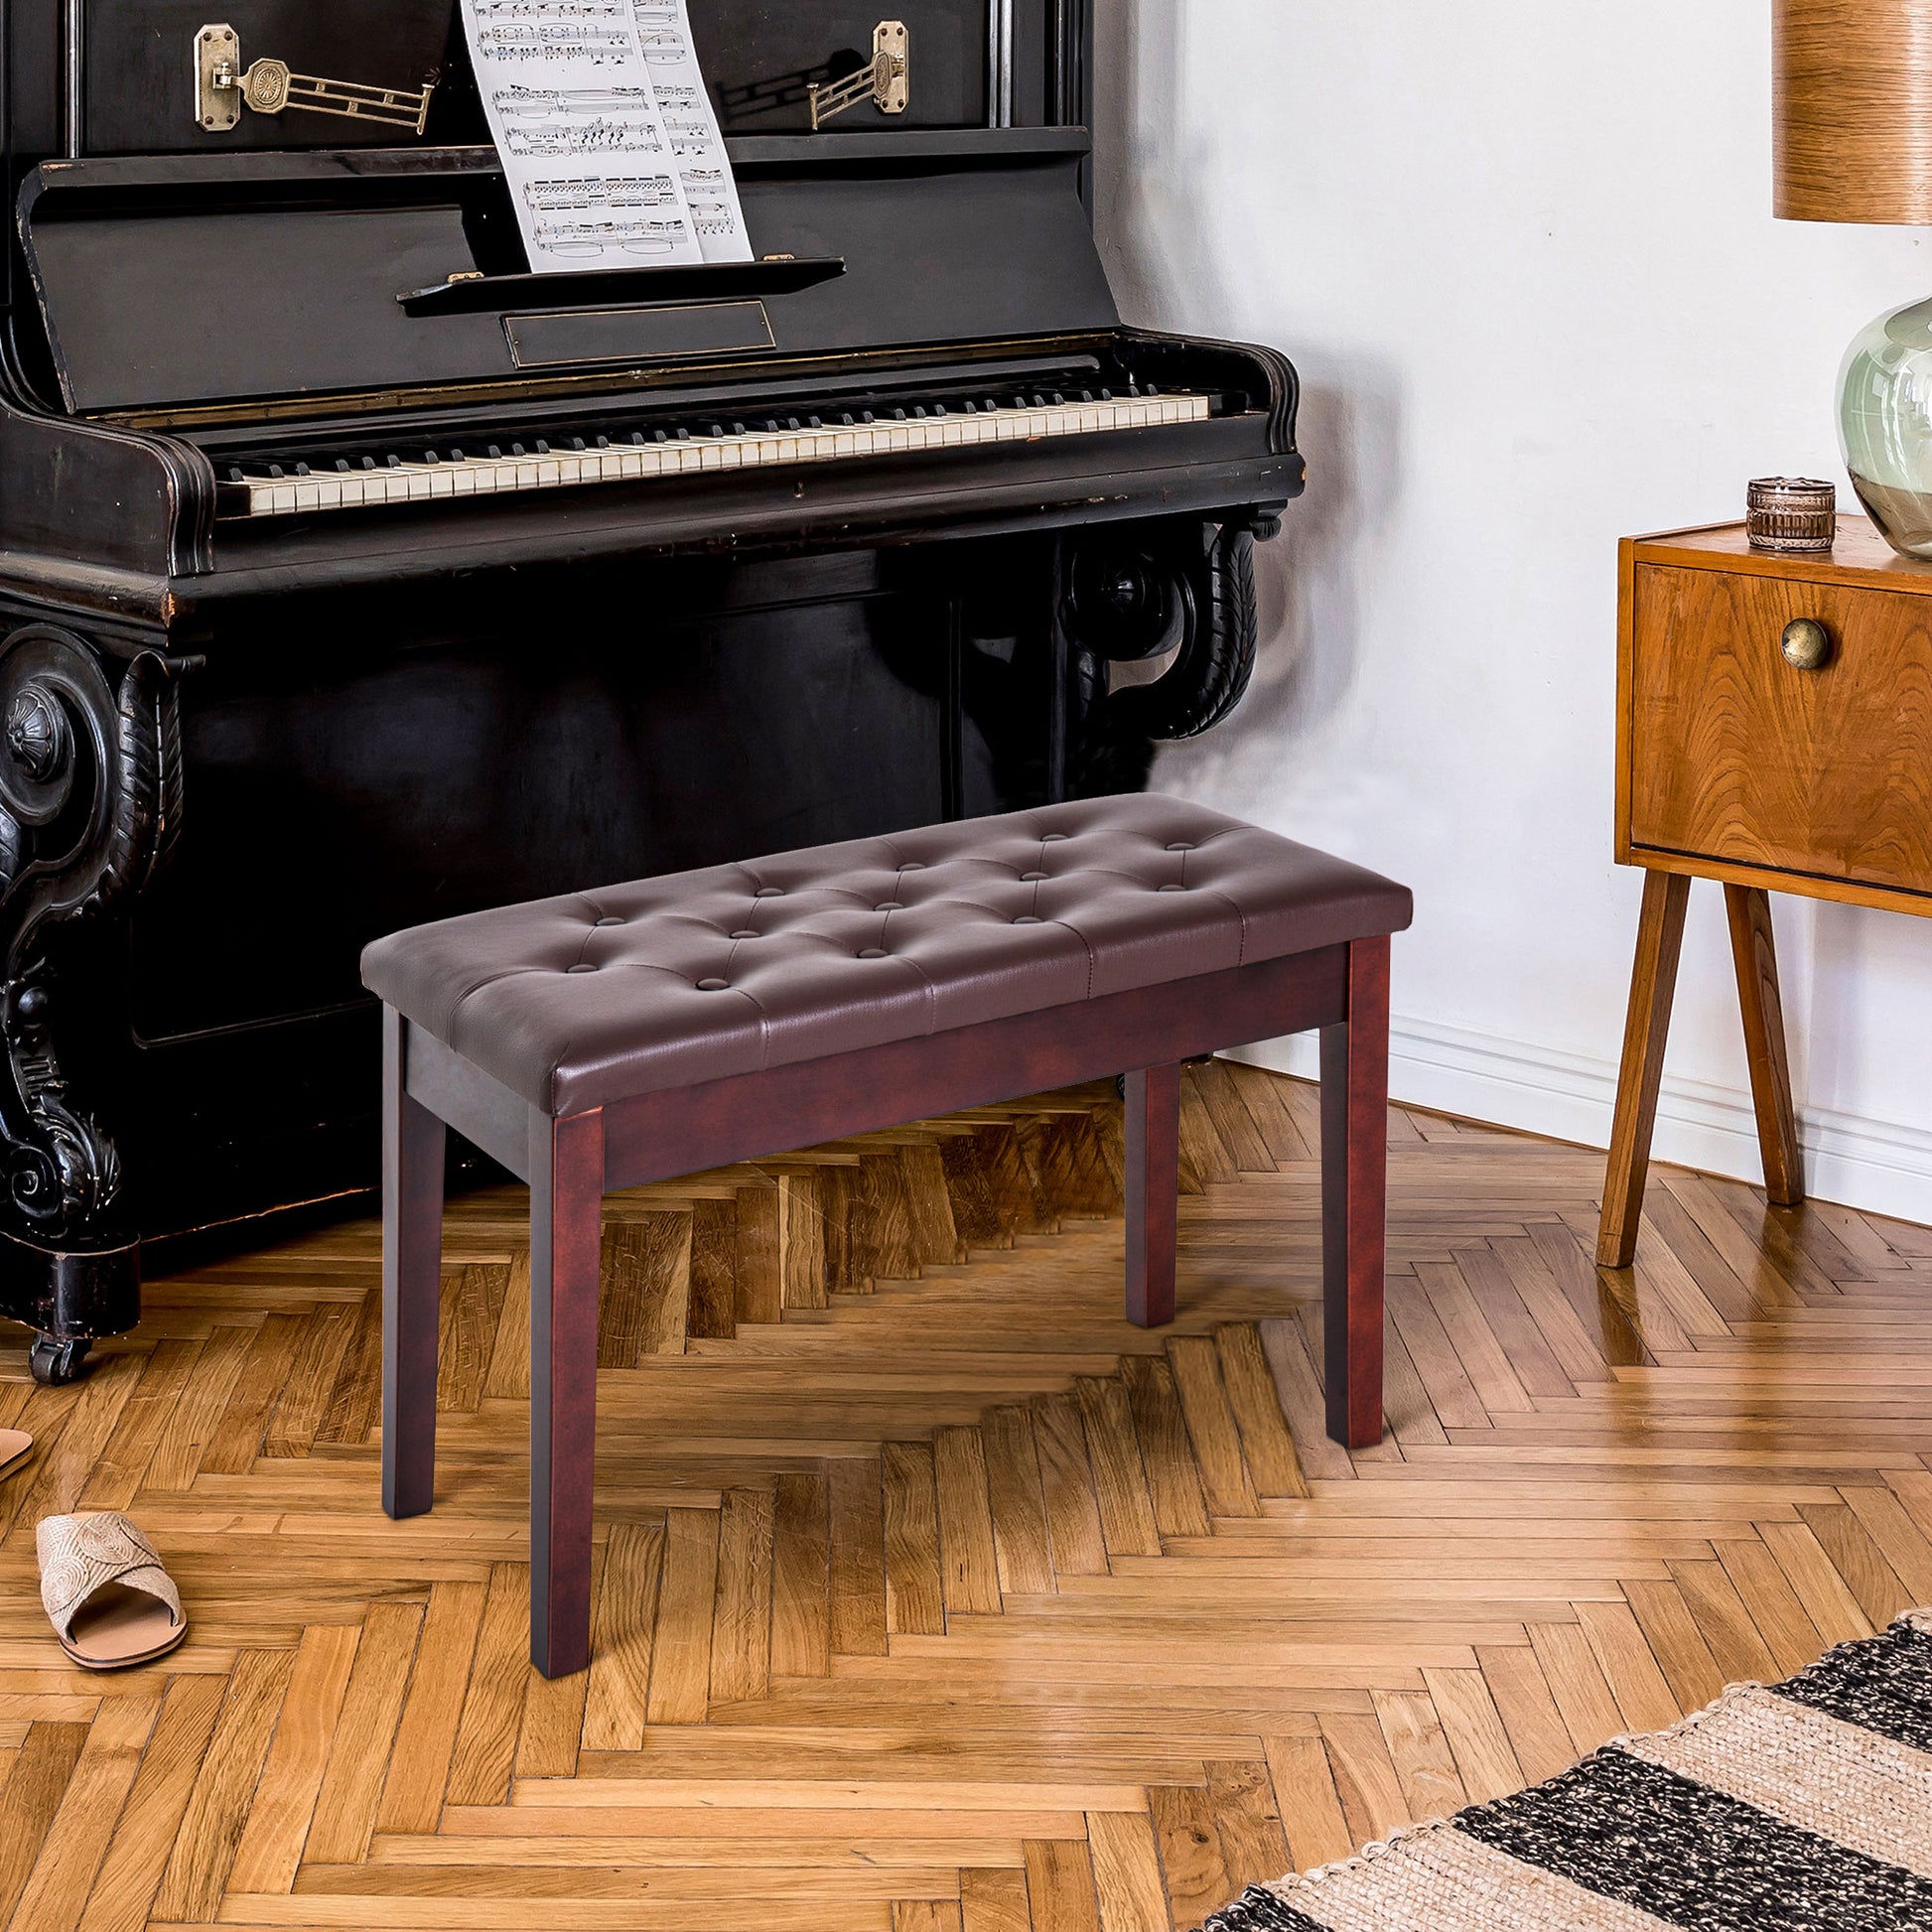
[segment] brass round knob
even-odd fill
[[[1781,638],[1781,651],[1787,662],[1800,671],[1821,671],[1830,661],[1834,652],[1834,643],[1830,633],[1822,622],[1811,619],[1798,619],[1785,625]]]

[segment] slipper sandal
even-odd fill
[[[34,1445],[34,1438],[26,1432],[15,1429],[0,1429],[0,1479],[4,1479],[26,1458]]]
[[[187,1625],[178,1590],[148,1539],[125,1514],[102,1511],[47,1518],[36,1527],[43,1602],[61,1644],[72,1661],[90,1670],[113,1670],[145,1663],[173,1651],[186,1637]]]

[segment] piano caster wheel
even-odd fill
[[[75,1382],[82,1374],[91,1343],[87,1337],[62,1338],[40,1333],[30,1347],[29,1364],[35,1382],[44,1387],[64,1387]]]

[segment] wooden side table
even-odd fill
[[[1647,870],[1597,1252],[1599,1266],[1628,1267],[1634,1255],[1691,879],[1721,880],[1725,893],[1767,1193],[1774,1203],[1794,1205],[1804,1198],[1768,896],[1772,890],[1924,914],[1932,913],[1932,565],[1898,557],[1864,518],[1842,518],[1834,552],[1806,557],[1752,552],[1741,523],[1622,542],[1620,554],[1616,861]]]

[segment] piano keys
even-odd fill
[[[217,517],[279,516],[783,467],[931,451],[949,451],[1205,421],[1213,412],[1210,396],[1143,393],[1137,389],[1122,397],[1107,389],[936,398],[883,408],[835,409],[745,420],[737,415],[632,428],[620,425],[577,433],[500,432],[480,450],[451,441],[439,447],[334,453],[324,448],[282,451],[222,465],[217,471]]]
[[[828,0],[692,0],[756,261],[529,275],[449,0],[220,0],[13,1],[11,348],[0,371],[0,1308],[36,1327],[35,1373],[61,1381],[139,1312],[139,1255],[264,1229],[263,1216],[367,1205],[376,1176],[375,1021],[355,974],[359,947],[379,931],[573,886],[1144,783],[1158,742],[1213,729],[1239,705],[1255,655],[1254,553],[1303,489],[1294,368],[1277,350],[1124,325],[1090,230],[1090,20],[1085,0],[895,0],[914,49],[902,114],[864,101],[813,134],[809,96],[858,69],[876,23]],[[427,100],[422,129],[242,105],[224,128],[198,117],[197,36],[214,24],[253,62]]]

